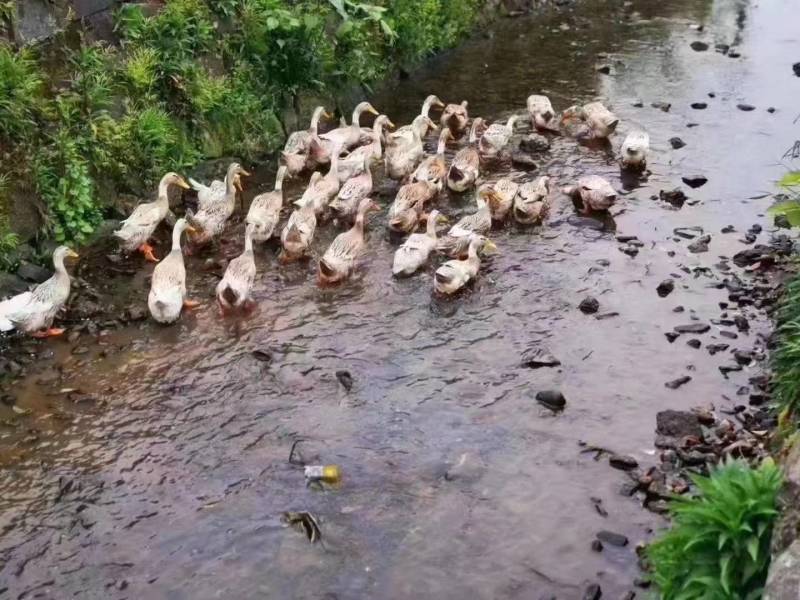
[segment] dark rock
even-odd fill
[[[538,168],[536,163],[532,157],[524,152],[517,150],[512,153],[511,160],[513,165],[519,168],[526,170],[534,170]]]
[[[580,600],[599,600],[602,596],[602,592],[601,587],[597,584],[591,584],[586,587]]]
[[[687,341],[687,345],[695,349],[699,349],[700,348],[702,344],[701,340],[700,340],[696,338],[693,338]]]
[[[650,104],[654,108],[660,109],[664,112],[669,112],[671,105],[670,103],[664,102],[658,101],[660,102],[654,102]]]
[[[619,489],[619,493],[623,496],[630,497],[634,495],[639,488],[638,483],[631,481],[627,481],[622,484]]]
[[[772,114],[776,112],[776,109],[773,107],[769,107],[766,109],[768,113]]]
[[[625,455],[613,454],[609,456],[609,464],[613,467],[622,470],[630,470],[634,469],[638,467],[638,463],[635,458]]]
[[[644,105],[642,101],[641,100],[637,100],[632,103],[632,105],[633,107],[638,108],[642,108]]]
[[[271,363],[273,359],[272,353],[270,351],[266,350],[257,349],[252,351],[251,353],[254,358],[260,362]]]
[[[688,411],[668,410],[657,412],[656,419],[656,432],[661,435],[670,436],[681,438],[688,436],[693,436],[700,437],[702,434],[702,430],[696,414]]]
[[[665,514],[669,512],[669,506],[668,501],[664,500],[657,500],[652,502],[648,502],[646,506],[647,509],[656,514]]]
[[[674,327],[674,331],[680,334],[684,333],[699,334],[705,333],[710,330],[710,325],[705,323],[690,323],[692,324],[681,325]]]
[[[678,227],[673,229],[673,233],[678,236],[685,239],[692,239],[696,238],[698,234],[703,234],[703,228],[699,226],[693,226],[689,227]]]
[[[599,309],[600,305],[599,301],[595,298],[591,296],[588,296],[582,300],[578,306],[579,310],[585,314],[592,314],[596,313]]]
[[[672,311],[672,312],[677,313],[681,313],[685,312],[685,308],[681,305],[674,307]]]
[[[733,225],[727,225],[721,229],[721,233],[726,234],[730,233],[735,232],[735,229]]]
[[[673,279],[667,279],[659,283],[656,289],[658,296],[663,298],[669,295],[675,289],[675,284]]]
[[[701,41],[693,41],[690,45],[690,47],[694,50],[699,52],[702,51],[707,51],[709,48],[709,44],[706,43]]]
[[[609,312],[595,315],[595,319],[598,320],[605,320],[611,318],[613,318],[619,316],[619,313],[615,311],[614,311]]]
[[[544,391],[537,392],[535,398],[537,402],[554,411],[558,411],[563,410],[566,404],[566,399],[560,391],[556,390],[546,390]]]
[[[611,72],[611,66],[607,64],[604,64],[596,66],[596,70],[598,73],[605,74],[610,74]]]
[[[631,257],[635,257],[639,252],[639,247],[632,245],[628,244],[620,247],[619,246],[619,250],[625,254]]]
[[[695,175],[682,176],[682,181],[687,185],[692,188],[698,188],[706,184],[708,180],[704,175],[694,174]]]
[[[29,284],[25,282],[22,278],[12,274],[4,272],[0,272],[0,300],[27,291]]]
[[[681,138],[676,136],[669,139],[669,142],[673,149],[678,149],[682,148],[686,146],[686,144]]]
[[[546,348],[538,347],[526,350],[522,357],[522,361],[521,366],[533,369],[545,367],[553,367],[558,366],[562,363],[550,353]]]
[[[352,375],[346,370],[338,370],[334,373],[336,377],[339,382],[344,388],[348,392],[352,389],[354,382]]]
[[[755,110],[755,106],[749,104],[741,103],[736,105],[739,110],[747,112]]]
[[[635,241],[638,241],[638,237],[634,235],[617,235],[616,240],[621,243],[627,243]]]
[[[733,262],[740,268],[748,267],[764,260],[773,261],[772,253],[772,249],[768,246],[761,244],[743,250],[737,253],[733,257]]]
[[[17,272],[17,276],[27,281],[38,283],[41,283],[48,279],[51,275],[50,271],[27,261],[22,261],[19,266]]]
[[[752,363],[755,358],[754,352],[750,351],[736,350],[733,354],[734,358],[739,364],[744,365],[748,365]]]
[[[709,354],[713,356],[717,353],[726,351],[729,347],[729,344],[722,343],[720,344],[710,344],[706,347],[709,352]]]
[[[81,355],[86,354],[91,350],[86,346],[77,346],[72,350],[72,354],[75,355]]]
[[[702,110],[707,108],[707,103],[703,102],[695,102],[690,105],[692,109],[698,110]]]
[[[736,339],[738,338],[738,334],[734,332],[725,330],[722,330],[718,333],[723,337],[725,337],[731,339]]]
[[[724,365],[718,367],[720,371],[724,376],[731,372],[736,372],[744,370],[742,364],[736,364],[734,365]]]
[[[551,143],[547,137],[539,134],[530,134],[520,140],[519,145],[520,150],[530,153],[539,153],[548,151],[550,149]]]
[[[591,549],[596,552],[601,552],[603,549],[603,545],[601,541],[597,539],[593,539],[591,543]]]
[[[786,214],[780,214],[775,216],[774,221],[774,225],[779,228],[790,229],[792,226]]]
[[[692,253],[701,253],[709,251],[709,244],[711,240],[711,236],[707,234],[700,237],[696,240],[687,246],[688,251]]]
[[[798,62],[793,64],[793,70],[796,76],[800,77],[800,62]]]
[[[684,192],[678,188],[669,191],[661,190],[659,193],[659,199],[679,208],[683,206],[687,198]]]
[[[602,530],[596,534],[596,538],[606,544],[621,547],[626,546],[629,542],[628,538],[624,535],[605,530]]]
[[[744,316],[740,315],[736,315],[734,318],[734,322],[740,332],[748,331],[750,327],[749,322]]]
[[[676,389],[689,382],[692,378],[689,376],[682,376],[676,379],[665,383],[665,387],[672,389]]]
[[[671,344],[672,343],[681,335],[675,332],[668,332],[664,334],[666,335],[665,336]]]
[[[730,58],[737,58],[741,57],[741,53],[735,50],[732,49],[728,51],[727,56]]]

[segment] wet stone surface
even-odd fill
[[[436,93],[447,102],[468,99],[470,114],[496,122],[524,112],[528,94],[547,92],[558,110],[600,97],[621,119],[608,145],[548,135],[549,149],[535,150],[536,171],[519,170],[506,156],[483,171],[487,183],[508,176],[521,183],[542,175],[552,176],[551,215],[544,227],[496,226],[490,234],[501,252],[484,260],[474,286],[446,302],[431,296],[431,269],[403,281],[391,277],[391,257],[398,242],[385,234],[385,210],[397,187],[376,171],[376,197],[384,211],[369,218],[367,252],[356,277],[342,288],[322,290],[314,285],[314,262],[279,265],[274,242],[257,248],[256,312],[244,319],[220,319],[212,295],[221,265],[241,251],[242,211],[238,210],[217,249],[187,259],[189,293],[202,304],[171,327],[158,327],[143,313],[152,267],[134,259],[108,260],[109,247],[84,256],[75,272],[76,292],[61,322],[78,339],[1,341],[0,372],[9,376],[0,405],[0,585],[9,597],[196,598],[214,597],[373,597],[458,599],[625,597],[641,575],[634,547],[662,525],[667,496],[689,490],[685,468],[701,469],[723,455],[759,456],[766,420],[749,401],[769,403],[760,357],[775,294],[771,274],[787,256],[796,232],[774,237],[764,188],[783,175],[782,157],[796,111],[795,74],[774,56],[800,56],[800,43],[782,1],[737,7],[720,0],[610,3],[585,0],[539,16],[500,20],[493,35],[479,35],[369,99],[398,124],[410,123],[425,95]],[[620,194],[609,214],[578,215],[572,202],[556,190],[589,174],[605,176]],[[622,177],[617,160],[622,138],[635,128],[650,133],[649,174]],[[653,435],[660,410],[690,411],[702,402],[715,406],[686,431]],[[340,487],[306,486],[302,464],[337,464],[344,474]],[[436,204],[452,221],[475,210],[474,194],[443,194]],[[283,513],[312,514],[319,525],[321,544],[282,521]],[[560,366],[521,368],[526,349],[545,346]],[[627,537],[629,544],[593,551],[588,537],[602,529]],[[245,203],[273,182],[272,166],[245,181]],[[686,22],[704,25],[703,39],[729,45],[728,55],[690,48],[699,35]],[[558,411],[536,401],[536,392],[554,390],[569,401]],[[313,251],[319,255],[339,231],[329,223],[318,229]],[[633,458],[639,466],[623,472],[608,465],[609,454]],[[680,178],[698,172],[709,177],[705,186],[689,190]],[[289,181],[284,221],[305,180]],[[713,235],[708,252],[690,253],[687,245],[706,234]],[[602,306],[595,315],[583,315],[576,306],[589,295]],[[678,285],[665,301],[652,291],[668,278]],[[164,255],[170,233],[159,229],[155,254]],[[742,114],[735,104],[756,98],[759,109]],[[532,133],[522,121],[509,149]],[[302,461],[288,462],[290,449],[299,438]],[[607,76],[594,71],[598,62],[614,65]],[[447,145],[448,161],[464,141]],[[425,141],[428,152],[436,148],[435,132]],[[691,338],[702,341],[701,351],[685,345]],[[609,451],[584,452],[580,442]],[[603,516],[589,498],[602,498]]]

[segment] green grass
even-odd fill
[[[777,512],[775,508],[776,498],[782,482],[781,472],[771,459],[766,459],[756,470],[744,462],[732,460],[714,469],[708,477],[694,477],[698,492],[696,497],[677,498],[669,505],[673,525],[647,547],[646,555],[651,571],[651,578],[663,600],[746,600],[760,598],[770,560],[769,550],[772,528]]]

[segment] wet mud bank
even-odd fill
[[[562,12],[498,21],[480,35],[369,99],[398,124],[408,124],[429,92],[451,101],[469,100],[471,114],[495,121],[523,111],[527,95],[546,92],[558,109],[599,97],[621,118],[620,131],[608,147],[586,146],[558,136],[521,169],[506,159],[487,171],[487,181],[509,175],[519,183],[547,173],[562,187],[585,174],[604,175],[623,194],[607,219],[580,216],[569,199],[554,191],[552,216],[543,228],[500,228],[490,234],[502,253],[485,262],[472,289],[450,302],[431,297],[431,271],[401,282],[390,277],[395,242],[385,232],[385,213],[370,217],[367,258],[358,278],[338,290],[320,290],[314,283],[314,263],[280,266],[274,244],[258,249],[257,312],[243,320],[219,318],[212,293],[227,258],[240,253],[244,214],[238,210],[219,249],[187,260],[189,293],[203,304],[172,327],[157,327],[145,314],[150,265],[116,257],[111,247],[96,246],[77,267],[75,293],[63,321],[69,333],[58,341],[13,340],[2,352],[3,394],[0,409],[0,590],[10,598],[230,597],[442,598],[619,597],[642,594],[636,546],[664,524],[660,503],[668,492],[682,490],[684,465],[700,468],[718,455],[761,453],[765,395],[764,362],[771,328],[768,313],[780,286],[779,270],[797,235],[769,218],[772,185],[784,172],[778,159],[797,139],[798,78],[790,71],[800,46],[785,15],[791,3],[703,2],[586,2]],[[652,149],[647,176],[621,179],[617,162],[619,142],[634,127],[649,131]],[[340,486],[306,486],[301,464],[339,464],[344,475]],[[437,206],[452,218],[472,211],[473,198],[444,194]],[[272,168],[247,181],[244,203],[270,185]],[[385,208],[396,188],[380,181],[376,198]],[[302,513],[313,514],[322,542],[309,544],[310,522]],[[336,231],[321,229],[314,250],[323,251]],[[168,231],[158,230],[157,256],[167,249]],[[287,204],[302,192],[302,182],[290,183]],[[578,308],[588,295],[598,302],[594,313]],[[513,145],[529,133],[521,126]]]

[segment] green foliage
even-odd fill
[[[778,341],[776,350],[772,354],[771,363],[773,374],[773,397],[784,419],[791,418],[796,419],[800,413],[800,276],[795,276],[785,287],[782,302],[777,314],[778,330]]]
[[[164,109],[154,106],[132,109],[122,120],[119,125],[118,152],[125,160],[123,168],[124,174],[147,186],[153,185],[166,171],[179,171],[195,163],[199,158],[198,152],[188,141],[185,134],[174,119]]]
[[[9,230],[9,224],[7,215],[0,213],[0,267],[8,269],[12,266],[12,261],[9,254],[20,244],[19,236]],[[7,195],[9,184],[9,179],[7,175],[0,175],[0,208],[4,208],[7,204]]]
[[[790,189],[795,188],[800,188],[800,171],[792,171],[785,174],[779,182],[779,186]]]
[[[52,218],[51,229],[56,240],[60,242],[71,240],[83,242],[101,220],[101,214],[95,199],[95,186],[91,176],[89,163],[84,157],[77,142],[68,129],[61,129],[51,138],[46,146],[40,148],[33,165],[34,178],[38,192],[48,205]]]
[[[775,215],[785,215],[792,227],[796,227],[800,226],[800,198],[796,198],[774,205],[769,209],[769,213]],[[795,191],[800,189],[800,171],[793,171],[785,174],[783,178],[779,181],[778,185],[790,191]]]
[[[771,459],[766,459],[756,470],[741,461],[731,460],[712,471],[710,477],[694,477],[700,495],[695,497],[674,499],[671,503],[672,526],[647,547],[646,555],[652,570],[651,579],[658,587],[662,600],[744,600],[760,598],[770,559],[769,547],[773,523],[776,515],[775,502],[782,480],[781,472]]]
[[[0,143],[21,143],[28,142],[34,134],[44,105],[43,96],[44,83],[42,75],[30,51],[26,50],[16,51],[5,44],[0,43]]]

